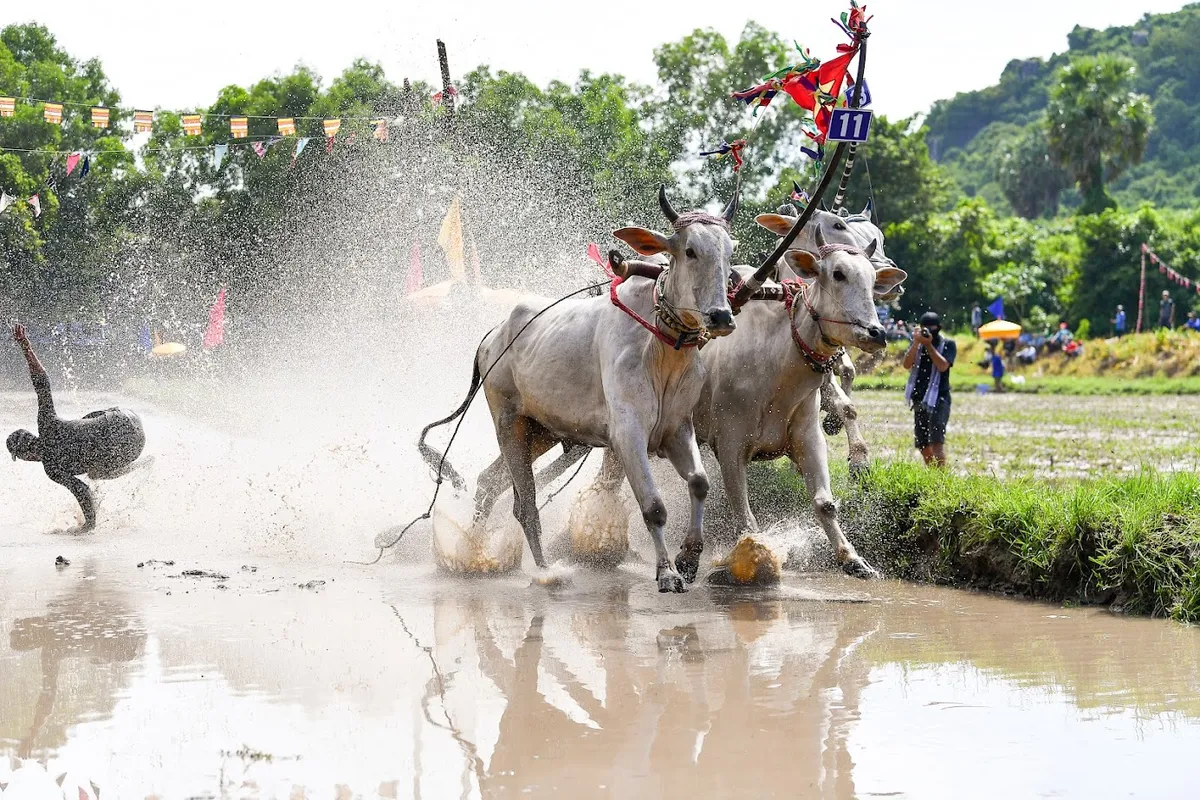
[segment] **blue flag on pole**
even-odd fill
[[[150,328],[148,324],[143,324],[139,331],[139,342],[143,349],[149,352],[153,347],[153,343]]]
[[[987,307],[988,312],[992,314],[997,320],[1004,320],[1004,306],[1002,297],[998,297],[992,304]]]

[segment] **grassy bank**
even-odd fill
[[[844,512],[863,553],[889,575],[915,580],[1009,592],[1057,602],[1106,605],[1135,613],[1200,623],[1200,478],[1190,473],[1165,474],[1147,470],[1134,476],[1049,483],[1031,478],[1003,480],[927,469],[915,463],[877,464],[861,488],[845,483],[837,494],[844,498]],[[761,487],[769,494],[804,491],[788,463],[779,461],[769,469],[755,473],[772,486]]]
[[[1031,365],[1015,365],[1009,370],[1006,385],[1010,391],[1055,394],[1100,395],[1143,395],[1200,394],[1200,334],[1188,331],[1160,331],[1112,339],[1088,339],[1080,356],[1069,359],[1061,353],[1046,355]],[[954,336],[960,350],[952,377],[955,390],[972,391],[977,384],[992,384],[989,370],[978,365],[986,355],[986,344],[968,335]],[[901,389],[907,376],[901,363],[907,342],[891,343],[885,362],[869,375],[862,375],[855,383],[856,388]],[[1017,376],[1024,378],[1024,384],[1014,384],[1010,379]]]

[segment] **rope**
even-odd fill
[[[111,111],[130,112],[148,112],[156,114],[166,113],[180,116],[195,115],[217,118],[274,119],[315,120],[338,119],[345,121],[359,121],[374,122],[389,115],[382,113],[369,117],[322,116],[256,115],[241,113],[218,113],[199,110],[185,112],[166,109],[153,109],[130,106],[108,106],[98,103],[84,103],[69,101],[50,101],[29,97],[14,96],[13,99],[29,105],[46,104],[88,109],[101,108]]]
[[[868,182],[869,197],[871,205],[871,217],[870,221],[874,224],[875,219],[881,219],[882,215],[880,214],[873,188],[873,184],[870,172],[868,160],[864,153],[863,162]]]
[[[379,547],[379,552],[372,562],[362,562],[349,560],[345,563],[367,566],[372,566],[380,561],[385,550],[395,546],[412,527],[420,521],[430,519],[444,480],[442,472],[449,452],[466,417],[465,409],[459,417],[446,448],[442,455],[437,474],[433,496],[426,511],[405,525],[390,543]],[[486,381],[492,370],[496,367],[526,329],[543,314],[567,299],[603,286],[611,282],[607,280],[583,287],[558,299],[531,317],[519,330],[484,374],[479,383],[470,393],[466,401],[467,408]]]
[[[560,488],[548,495],[542,505],[538,507],[539,511],[544,509],[555,497],[567,488],[570,484],[580,473],[592,451],[590,448],[584,455],[575,471]]]

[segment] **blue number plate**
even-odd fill
[[[872,117],[872,112],[868,110],[843,108],[833,110],[827,141],[863,143],[867,141]]]

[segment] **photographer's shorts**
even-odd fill
[[[932,412],[927,405],[920,403],[914,406],[914,443],[917,450],[923,449],[931,445],[944,443],[951,407],[951,403],[947,400],[941,400]]]

